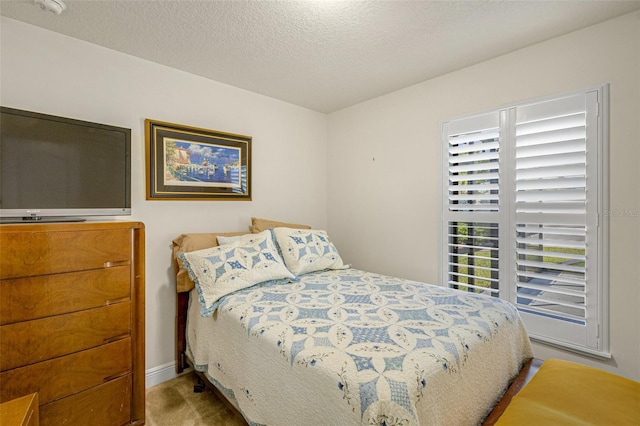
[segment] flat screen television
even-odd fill
[[[115,216],[131,214],[131,129],[3,107],[0,108],[0,221],[7,222],[80,221],[90,216]]]

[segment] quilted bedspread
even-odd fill
[[[501,396],[526,359],[532,356],[528,337],[516,309],[510,304],[496,298],[350,269],[311,273],[301,276],[299,282],[251,287],[226,296],[212,317],[202,317],[197,302],[190,305],[187,334],[188,356],[239,410],[251,425],[473,425],[481,422]],[[192,293],[191,301],[197,301],[197,294]]]

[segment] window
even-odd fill
[[[607,186],[607,114],[608,86],[596,88],[548,99],[519,104],[486,113],[444,122],[442,128],[443,148],[443,283],[463,291],[481,293],[508,300],[516,305],[532,338],[568,348],[601,356],[608,356],[607,227],[606,216],[607,200],[604,190]]]

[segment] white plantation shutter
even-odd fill
[[[446,271],[444,281],[451,287],[465,291],[482,293],[498,296],[500,281],[500,229],[499,225],[500,205],[500,177],[499,173],[500,153],[500,114],[496,112],[445,123],[443,129],[444,142],[447,147],[446,162],[443,179],[447,182],[444,194],[445,239],[446,257]]]
[[[607,356],[608,330],[606,238],[607,226],[603,213],[606,209],[606,120],[608,87],[602,87],[542,101],[531,102],[476,116],[443,122],[444,167],[443,172],[443,282],[454,288],[497,296],[515,302],[532,338],[594,354]]]
[[[548,101],[516,107],[514,112],[515,138],[514,162],[515,200],[513,219],[516,234],[513,242],[515,279],[515,301],[531,335],[554,342],[558,341],[598,351],[598,328],[600,317],[597,300],[599,292],[598,267],[598,157],[598,92],[587,92]]]

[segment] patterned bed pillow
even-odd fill
[[[329,269],[345,269],[350,267],[344,264],[336,248],[329,238],[326,232],[321,230],[294,229],[281,227],[272,229],[284,260],[287,267],[293,274],[298,275]]]
[[[201,314],[207,316],[213,313],[222,297],[235,291],[273,280],[283,280],[287,282],[295,278],[293,274],[288,270],[279,254],[270,231],[264,231],[249,238],[245,238],[223,245],[197,251],[180,253],[179,257],[196,285],[201,305]]]
[[[230,236],[245,235],[245,232],[234,232],[218,233],[184,233],[175,238],[172,242],[172,260],[173,268],[176,274],[176,288],[177,292],[187,292],[195,287],[195,283],[189,277],[188,271],[186,270],[178,256],[181,252],[190,252],[218,246],[217,238],[219,235]]]

